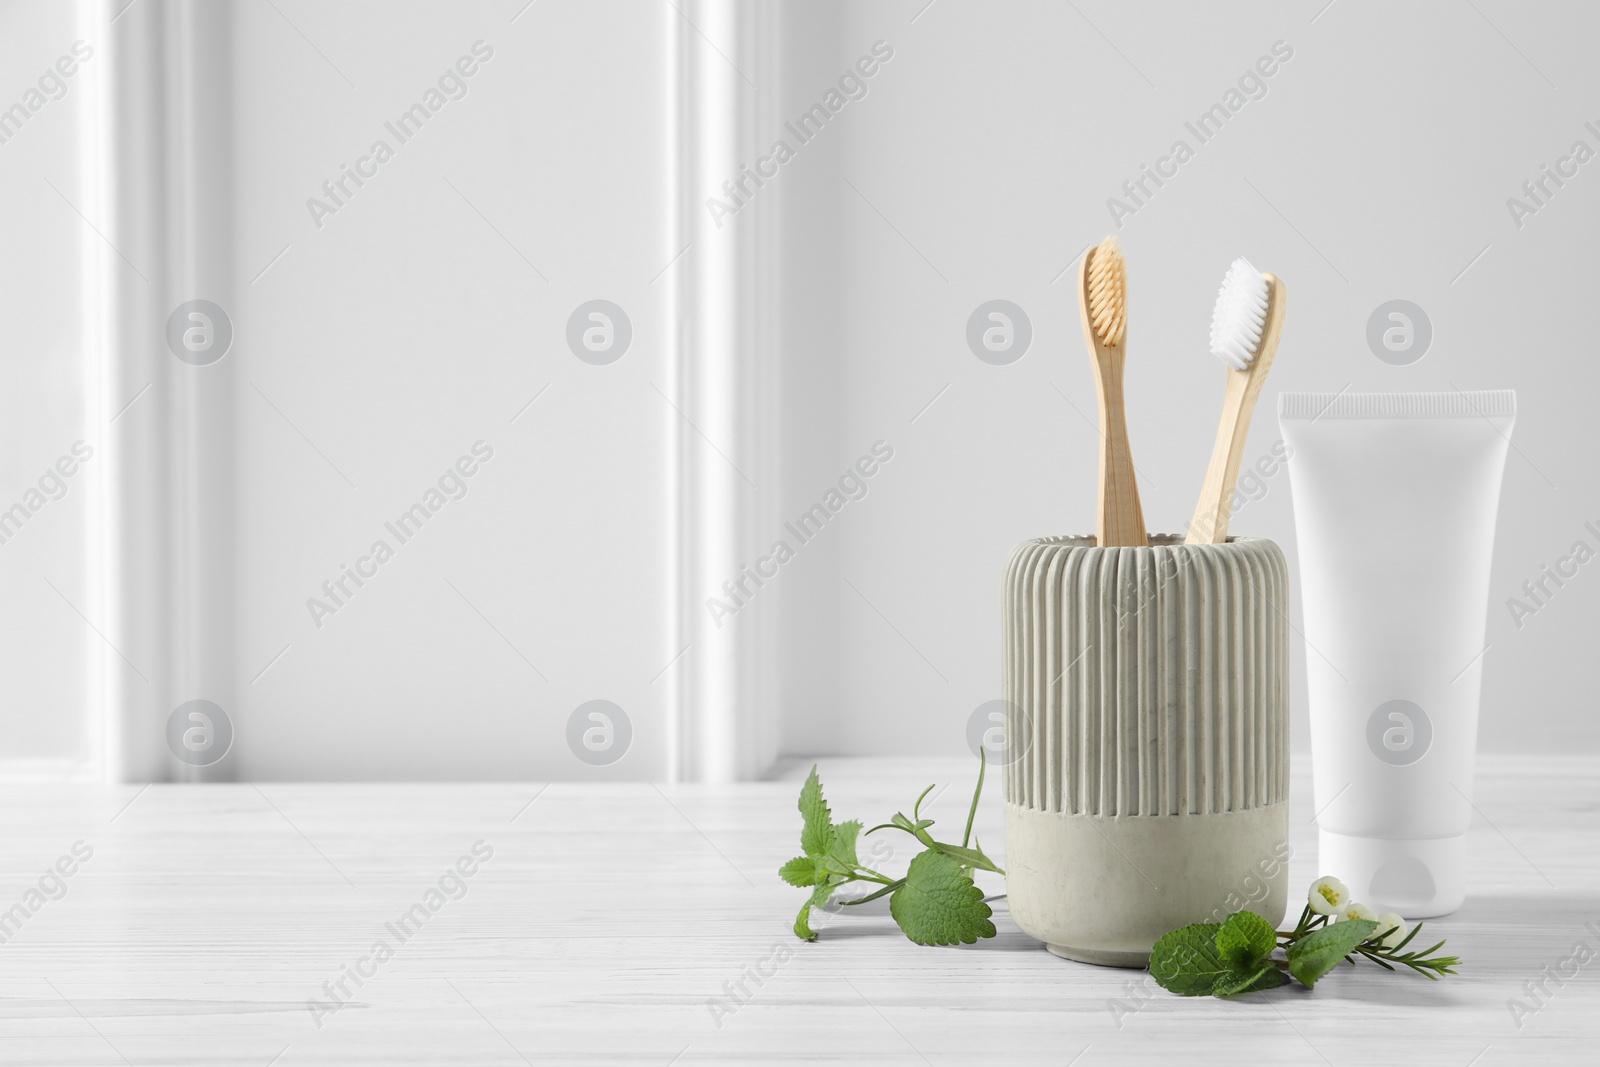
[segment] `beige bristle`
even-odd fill
[[[1090,318],[1096,334],[1102,344],[1109,348],[1117,347],[1125,334],[1126,280],[1124,259],[1116,237],[1108,237],[1088,253],[1087,282]]]

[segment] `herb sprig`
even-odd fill
[[[1443,940],[1426,949],[1405,951],[1422,927],[1421,922],[1403,935],[1404,921],[1392,914],[1369,919],[1370,909],[1350,903],[1343,883],[1324,877],[1314,883],[1295,929],[1288,932],[1275,931],[1267,920],[1250,911],[1237,911],[1220,923],[1196,923],[1172,931],[1155,942],[1148,969],[1159,985],[1176,995],[1231,997],[1286,985],[1292,978],[1310,988],[1342,961],[1353,964],[1361,957],[1392,971],[1403,965],[1433,980],[1444,974],[1455,974],[1461,960],[1455,956],[1434,955],[1446,944]],[[1277,949],[1284,951],[1282,960],[1273,955]]]
[[[916,800],[910,819],[898,811],[891,819],[864,832],[869,835],[882,830],[898,830],[911,836],[924,848],[912,860],[904,877],[891,878],[862,863],[856,851],[863,824],[855,819],[835,824],[814,765],[800,792],[798,807],[802,816],[801,855],[785,863],[777,872],[789,885],[813,890],[793,923],[796,936],[810,942],[818,937],[809,924],[811,909],[826,906],[840,888],[860,881],[878,886],[864,895],[840,901],[842,905],[859,905],[889,895],[891,915],[909,939],[923,945],[970,944],[996,935],[990,907],[973,881],[973,870],[1005,874],[982,850],[972,831],[985,776],[982,763],[960,845],[935,840],[930,832],[935,820],[922,818],[919,807],[934,787],[930,785]]]

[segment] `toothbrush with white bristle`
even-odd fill
[[[1210,334],[1210,351],[1229,368],[1224,407],[1216,441],[1200,498],[1186,537],[1187,545],[1226,542],[1232,501],[1252,413],[1278,346],[1285,312],[1285,286],[1277,277],[1257,271],[1247,260],[1238,257],[1226,273],[1215,303]]]

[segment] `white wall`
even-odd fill
[[[656,278],[677,251],[668,246],[669,80],[669,6],[543,2],[514,17],[521,4],[280,5],[326,60],[268,5],[236,6],[237,350],[230,355],[238,410],[240,733],[238,774],[247,777],[560,777],[582,772],[658,777],[665,772],[668,621],[671,558],[660,534],[670,525],[668,436],[677,417],[653,386],[671,394],[666,285]],[[633,750],[605,772],[591,772],[567,751],[567,715],[595,697],[616,701],[632,719]],[[579,304],[600,297],[624,307],[634,327],[631,349],[609,367],[581,363],[565,345],[566,319]],[[406,546],[383,530],[480,439],[494,449],[460,501],[451,502]],[[413,141],[402,145],[384,129],[480,39],[494,54]],[[342,610],[315,626],[305,601],[381,537],[397,552]],[[344,207],[315,226],[305,201],[381,137],[397,151]],[[257,683],[247,682],[288,644],[289,650]]]
[[[150,217],[134,217],[117,257],[44,179],[94,216],[78,84],[0,149],[0,182],[11,218],[0,295],[9,328],[0,499],[8,503],[139,383],[94,376],[92,279],[106,276],[149,306],[116,336],[153,388],[117,422],[118,439],[176,450],[171,471],[153,472],[134,448],[107,457],[145,534],[171,533],[140,596],[154,628],[96,609],[94,481],[77,483],[0,550],[9,703],[0,725],[7,756],[94,764],[101,665],[114,701],[144,700],[147,733],[175,701],[203,695],[228,710],[239,737],[222,774],[246,778],[664,777],[673,756],[672,696],[685,671],[722,658],[747,685],[756,647],[772,672],[726,701],[731,728],[759,733],[774,693],[786,754],[961,753],[969,713],[999,693],[999,573],[1019,539],[1091,528],[1097,444],[1093,396],[1067,269],[1083,247],[1116,228],[1131,264],[1130,423],[1151,528],[1178,530],[1193,508],[1220,403],[1221,372],[1204,347],[1213,291],[1230,257],[1243,253],[1290,285],[1289,326],[1246,454],[1271,450],[1279,390],[1517,388],[1521,404],[1492,575],[1482,732],[1485,750],[1542,751],[1600,746],[1577,680],[1598,624],[1587,570],[1518,630],[1504,603],[1600,519],[1581,409],[1597,385],[1579,294],[1593,287],[1596,198],[1582,173],[1519,230],[1504,201],[1586,132],[1595,15],[1576,5],[1530,14],[1506,4],[1169,5],[1157,16],[1104,3],[680,3],[644,3],[183,4],[87,7],[98,53],[131,68],[140,47],[207,18],[222,42],[174,69],[148,103],[190,133],[165,147]],[[880,39],[894,51],[841,113],[743,209],[674,264],[682,64],[737,65],[738,150],[771,142]],[[720,445],[761,487],[735,490],[740,526],[726,566],[753,561],[880,439],[895,451],[842,513],[720,630],[704,609],[717,559],[681,573],[678,443],[698,462]],[[689,427],[665,397],[688,405],[674,352],[680,278],[734,249],[765,271],[751,329],[736,439]],[[1280,39],[1295,53],[1227,127],[1119,229],[1107,202]],[[1,102],[16,98],[78,35],[72,10],[36,3],[0,7]],[[237,334],[223,361],[193,368],[168,357],[159,329],[172,306],[198,295],[222,304]],[[1373,308],[1400,296],[1426,308],[1437,334],[1430,354],[1409,368],[1380,364],[1362,336]],[[1010,367],[980,363],[963,338],[971,310],[994,297],[1016,301],[1032,319],[1032,349]],[[622,705],[635,734],[623,760],[594,768],[567,749],[567,717],[596,697]],[[601,297],[627,310],[633,346],[609,367],[580,362],[563,339],[573,309]],[[384,528],[480,439],[495,455],[409,545]],[[409,144],[384,130],[480,39],[495,52]],[[319,628],[306,602],[381,537],[397,555]],[[306,203],[381,137],[396,155],[318,227]],[[1235,531],[1275,538],[1295,562],[1286,472],[1236,518]],[[1296,746],[1305,748],[1303,658],[1296,652]],[[89,624],[158,680],[148,690]],[[155,275],[141,290],[120,263],[122,253]]]
[[[1290,307],[1285,337],[1251,433],[1247,457],[1267,453],[1278,438],[1274,399],[1281,390],[1397,391],[1516,387],[1521,409],[1506,472],[1489,607],[1481,738],[1484,751],[1562,751],[1600,746],[1600,728],[1580,679],[1600,628],[1600,575],[1584,572],[1518,630],[1504,602],[1581,538],[1600,506],[1585,430],[1597,384],[1586,295],[1600,279],[1592,247],[1600,195],[1586,169],[1519,231],[1504,203],[1522,183],[1588,133],[1597,79],[1581,45],[1597,31],[1596,13],[1582,5],[1432,4],[1295,4],[1163,5],[1160,14],[1108,3],[908,3],[836,6],[836,37],[801,58],[785,112],[794,113],[878,38],[892,42],[896,57],[787,170],[776,192],[796,220],[819,220],[794,274],[815,279],[792,311],[801,330],[818,339],[785,413],[800,446],[787,492],[794,512],[875,437],[894,441],[897,457],[783,580],[792,610],[785,748],[791,752],[956,753],[973,707],[999,695],[999,570],[1011,546],[1027,536],[1093,531],[1096,441],[1094,397],[1068,274],[1055,280],[1084,246],[1117,231],[1130,272],[1129,422],[1150,528],[1180,530],[1194,507],[1221,402],[1222,372],[1205,347],[1212,297],[1230,258],[1242,254],[1287,280]],[[1278,39],[1295,50],[1267,87],[1138,212],[1115,228],[1105,201],[1186,133],[1182,124],[1210,106]],[[964,322],[979,303],[999,296],[1022,305],[1035,328],[1032,350],[1010,367],[985,366],[965,347]],[[1381,364],[1363,340],[1368,315],[1393,297],[1420,303],[1435,325],[1432,351],[1407,368]],[[1276,539],[1296,565],[1287,473],[1281,471],[1235,520],[1234,532]],[[1295,747],[1306,748],[1303,652],[1294,661]]]
[[[80,436],[94,442],[95,405],[117,401],[114,490],[100,500],[81,475],[0,552],[8,700],[0,731],[6,774],[52,759],[119,776],[277,778],[665,777],[675,654],[672,437],[678,432],[672,306],[675,24],[671,7],[628,4],[150,3],[12,4],[0,10],[7,102],[82,35],[117,79],[100,95],[78,82],[0,150],[8,222],[2,298],[9,335],[0,494],[8,504]],[[169,759],[163,734],[171,709],[195,697],[219,704],[236,733],[227,761],[197,773]],[[195,297],[220,304],[235,332],[221,361],[193,367],[167,352],[168,312]],[[568,316],[596,298],[622,306],[632,326],[631,347],[609,366],[581,361],[567,346]],[[569,746],[569,716],[595,698],[620,705],[633,734],[607,766],[581,762]],[[385,529],[478,444],[493,455],[408,544]],[[314,219],[306,201],[383,139],[394,153],[333,215]],[[315,621],[307,603],[383,539],[395,555],[332,615]],[[434,88],[458,96],[405,143],[385,127]],[[478,63],[471,77],[440,80],[464,56]],[[109,555],[92,567],[98,529]],[[97,599],[97,574],[115,595]]]
[[[72,4],[0,4],[0,110],[22,105],[27,116],[6,119],[0,150],[0,198],[6,217],[0,267],[0,320],[4,325],[0,405],[0,511],[20,504],[26,511],[0,527],[0,603],[0,674],[5,680],[0,712],[0,746],[10,774],[91,772],[96,639],[77,612],[94,613],[97,598],[89,565],[89,525],[104,457],[101,451],[59,482],[46,474],[81,440],[90,449],[103,449],[105,436],[91,407],[93,388],[85,276],[95,237],[75,211],[90,208],[82,176],[82,139],[98,66],[95,55],[79,65],[70,50],[80,36]],[[65,57],[73,76],[62,78],[55,65]]]

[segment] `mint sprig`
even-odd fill
[[[794,921],[794,932],[801,940],[814,941],[818,935],[810,926],[811,910],[828,904],[837,890],[854,882],[874,883],[878,889],[840,903],[854,906],[889,895],[891,915],[909,939],[923,945],[970,944],[996,935],[992,912],[973,880],[973,870],[1006,873],[985,855],[971,831],[984,780],[984,764],[980,769],[961,844],[942,843],[929,832],[935,821],[920,817],[920,805],[934,786],[919,795],[909,819],[902,812],[866,831],[897,830],[914,837],[924,847],[912,860],[904,878],[891,878],[860,862],[856,851],[863,823],[853,820],[835,825],[814,765],[800,792],[798,807],[802,816],[801,855],[785,863],[777,872],[787,884],[813,890]]]
[[[1154,944],[1149,961],[1149,971],[1163,988],[1180,996],[1196,996],[1211,995],[1218,983],[1229,976],[1234,970],[1222,955],[1217,945],[1221,924],[1211,923],[1197,923],[1180,928],[1165,935]]]
[[[1377,922],[1370,920],[1348,920],[1325,926],[1286,944],[1286,954],[1290,974],[1308,988],[1348,956],[1377,930]]]
[[[996,929],[990,918],[992,910],[983,900],[983,894],[974,884],[970,871],[949,855],[930,848],[914,857],[902,885],[891,892],[890,913],[910,940],[923,945],[971,944],[979,939],[996,936]]]
[[[1241,911],[1233,914],[1222,924],[1216,935],[1216,945],[1221,956],[1231,965],[1237,968],[1253,967],[1268,957],[1276,946],[1277,937],[1272,925],[1254,912]]]
[[[1456,974],[1459,957],[1433,955],[1444,946],[1443,940],[1422,951],[1404,951],[1423,925],[1419,923],[1394,947],[1384,943],[1396,927],[1368,919],[1350,919],[1329,923],[1327,914],[1315,914],[1308,905],[1292,932],[1276,932],[1264,918],[1250,911],[1233,912],[1223,923],[1195,923],[1165,934],[1152,948],[1148,969],[1159,985],[1176,995],[1231,997],[1285,985],[1292,978],[1309,988],[1341,962],[1364,958],[1392,971],[1400,964],[1434,979],[1443,974]],[[1283,959],[1275,958],[1274,952],[1281,947]]]

